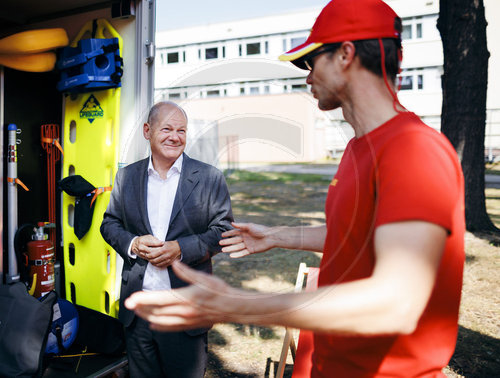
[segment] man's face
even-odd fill
[[[312,58],[313,68],[305,81],[311,86],[311,92],[316,99],[318,99],[318,108],[326,111],[336,109],[342,105],[339,95],[342,88],[342,81],[340,67],[338,67],[339,53],[334,53],[326,52]]]
[[[187,128],[187,122],[186,118],[181,110],[173,106],[165,105],[159,111],[152,125],[144,124],[144,137],[150,141],[151,150],[154,161],[162,161],[172,163],[182,154],[185,148]]]

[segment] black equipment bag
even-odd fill
[[[62,179],[58,183],[59,187],[69,195],[75,197],[74,231],[79,240],[83,238],[90,228],[91,226],[95,203],[92,203],[93,193],[92,193],[96,188],[81,176],[79,175],[73,175]]]
[[[39,300],[29,295],[26,287],[23,283],[19,282],[8,285],[0,285],[0,377],[27,377],[40,376],[42,372],[42,365],[49,329],[52,322],[54,304],[57,299],[56,293],[52,291]]]

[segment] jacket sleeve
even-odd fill
[[[182,236],[177,239],[181,250],[183,262],[190,265],[195,265],[209,259],[214,255],[221,251],[221,247],[219,244],[222,232],[232,229],[231,223],[233,219],[230,196],[224,176],[220,171],[214,169],[214,178],[209,190],[208,199],[208,223],[207,230],[202,233]]]
[[[125,263],[132,264],[133,260],[128,256],[127,251],[132,240],[136,235],[128,231],[125,225],[123,206],[124,202],[122,196],[122,188],[124,176],[124,170],[120,169],[117,173],[107,209],[103,216],[103,220],[100,228],[101,234],[106,242],[111,245],[116,252],[124,259]]]

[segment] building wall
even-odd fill
[[[315,102],[309,93],[293,93],[287,94],[199,99],[188,100],[180,103],[186,111],[190,119],[188,133],[187,154],[194,150],[200,154],[199,144],[216,146],[217,154],[211,157],[210,163],[221,166],[267,162],[306,161],[321,159],[326,153],[323,143],[324,126],[316,126],[315,119],[326,119],[324,114],[318,110]],[[190,154],[196,157],[200,155]]]

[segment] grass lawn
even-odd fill
[[[466,262],[460,320],[460,327],[456,351],[445,373],[450,377],[494,377],[500,372],[499,343],[500,316],[499,279],[500,249],[486,237],[482,238],[466,233]],[[324,204],[330,179],[315,175],[272,173],[255,173],[236,171],[227,178],[232,201],[236,221],[253,222],[268,225],[316,225],[324,222]],[[209,366],[206,377],[273,377],[280,355],[284,331],[283,327],[264,327],[235,324],[215,325],[209,334]],[[309,266],[319,266],[321,254],[299,251],[285,251],[277,249],[268,252],[240,259],[232,259],[222,253],[214,258],[214,274],[234,286],[252,290],[280,293],[293,291],[299,263],[304,262]],[[487,206],[494,222],[500,227],[500,189],[487,189]],[[285,378],[291,376],[292,360],[289,354]]]

